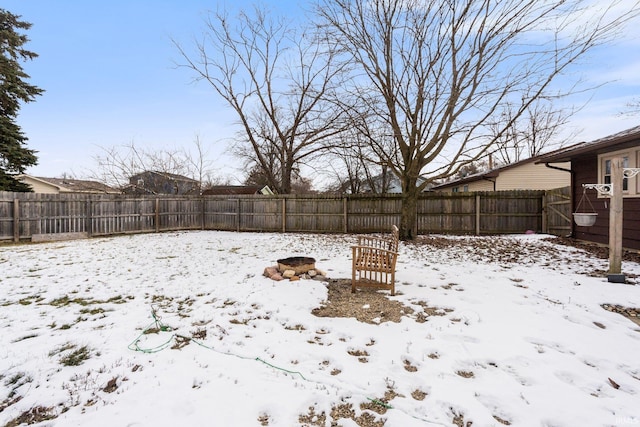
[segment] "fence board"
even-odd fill
[[[571,189],[570,187],[565,187],[563,188],[551,190],[547,192],[546,201],[546,228],[548,233],[559,235],[569,235],[572,230],[572,222]]]
[[[340,233],[366,233],[386,231],[394,224],[399,224],[402,202],[401,195],[297,195],[275,196],[244,195],[240,196],[148,196],[12,193],[0,192],[0,240],[13,240],[16,223],[20,239],[30,239],[34,234],[83,233],[94,236],[161,231],[198,229],[244,231]],[[570,217],[570,211],[556,217],[548,213],[554,209],[567,209],[569,189],[556,192],[527,191],[461,193],[426,193],[418,199],[416,228],[419,234],[438,233],[473,234],[506,233],[521,233],[527,230],[541,232],[546,221],[550,231],[566,232],[567,224],[558,219],[564,215]],[[18,222],[14,221],[14,200],[18,200],[17,210]]]

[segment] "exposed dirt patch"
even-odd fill
[[[391,300],[384,291],[378,291],[371,289],[360,289],[355,293],[351,293],[351,281],[348,279],[330,279],[328,285],[328,291],[327,300],[321,307],[313,309],[312,313],[319,317],[353,317],[362,322],[373,324],[377,324],[388,321],[399,322],[403,316],[408,316],[413,314],[414,310],[398,301]]]
[[[385,423],[385,419],[378,419],[372,414],[368,412],[363,412],[360,416],[356,417],[353,408],[351,404],[340,404],[332,408],[331,415],[332,420],[331,425],[332,427],[342,425],[339,421],[341,418],[353,420],[359,427],[383,427]]]
[[[454,411],[454,416],[452,421],[456,426],[461,427],[470,427],[473,425],[473,421],[466,421],[465,423],[465,419],[463,414],[455,413]]]
[[[454,239],[440,236],[419,236],[416,240],[405,244],[418,250],[426,249],[431,253],[439,248],[451,250],[454,246],[466,261],[512,263],[530,262],[537,259],[544,259],[562,262],[567,261],[559,258],[555,243],[573,247],[587,252],[595,257],[602,259],[608,259],[608,248],[570,238],[554,237],[543,240],[549,244],[530,245],[519,241],[490,236],[479,238],[475,236],[467,238],[459,237]],[[388,293],[371,289],[360,289],[355,293],[351,293],[350,279],[329,279],[328,284],[328,292],[327,299],[322,306],[312,310],[313,314],[319,317],[353,317],[362,322],[373,324],[391,321],[398,323],[403,316],[410,316],[420,323],[426,322],[429,316],[443,316],[452,311],[452,309],[432,307],[423,301],[415,302],[424,309],[416,314],[412,308],[389,298]],[[623,260],[640,263],[640,253],[624,251]],[[640,325],[639,317],[626,316]],[[592,273],[600,276],[606,273],[598,270]],[[447,288],[454,288],[458,284],[450,283]],[[453,251],[452,257],[456,258],[456,251]],[[551,261],[545,261],[548,266]],[[514,279],[515,283],[521,279]]]
[[[422,323],[426,321],[431,316],[444,316],[448,313],[455,311],[449,308],[442,308],[429,306],[428,302],[421,300],[414,303],[421,306],[424,312],[418,312],[416,316],[416,322]]]
[[[424,400],[427,395],[427,393],[419,389],[415,389],[417,390],[412,391],[411,395],[415,400],[419,400],[420,401]]]
[[[315,409],[313,406],[309,408],[309,413],[302,415],[300,415],[298,421],[302,427],[324,427],[326,424],[326,415],[324,411],[319,414],[315,414]]]
[[[620,314],[627,318],[635,323],[640,326],[640,308],[636,308],[626,307],[620,305],[612,304],[601,304],[602,308],[608,311]],[[593,322],[598,326],[604,329],[604,327],[597,324],[597,322]]]
[[[269,416],[265,414],[263,414],[258,417],[258,422],[259,422],[261,426],[269,426]]]
[[[377,413],[381,415],[386,413],[388,409],[392,408],[389,402],[400,395],[395,392],[395,390],[388,388],[384,395],[384,397],[376,399],[371,399],[370,398],[368,402],[364,402],[359,405],[362,410],[369,410],[373,412]]]
[[[404,360],[404,369],[409,372],[417,372],[417,367],[411,364],[411,362],[407,360]]]
[[[116,376],[109,380],[106,385],[102,390],[103,391],[107,393],[111,393],[117,390],[118,387],[117,382],[118,377]]]
[[[1,402],[0,403],[0,412],[4,411],[5,409],[14,404],[18,402],[22,399],[22,396],[18,396],[16,397],[10,397]]]
[[[609,255],[609,251],[608,247],[603,246],[592,243],[580,241],[572,238],[564,237],[556,237],[547,239],[553,243],[574,247],[582,250],[602,259],[608,259]],[[640,263],[640,253],[623,250],[623,260],[633,262]]]
[[[481,237],[473,236],[468,237],[460,236],[453,238],[438,236],[424,235],[411,242],[403,242],[407,245],[416,246],[427,246],[431,249],[461,249],[460,255],[470,257],[474,259],[495,262],[519,262],[526,259],[554,259],[558,257],[557,251],[553,248],[556,243],[582,250],[600,259],[608,259],[609,251],[607,247],[566,237],[550,237],[541,240],[549,245],[533,244],[507,239],[501,236],[485,236]],[[623,251],[623,260],[640,263],[640,253],[629,251]],[[458,256],[454,250],[453,257]]]
[[[348,350],[348,354],[356,357],[367,356],[369,356],[369,353],[366,351],[362,350],[350,349],[352,350]]]
[[[507,420],[501,418],[495,415],[494,414],[493,418],[500,423],[504,425],[511,425],[511,423]]]
[[[25,424],[29,425],[38,423],[44,421],[53,420],[58,416],[54,408],[48,407],[39,406],[35,406],[29,410],[24,412],[16,418],[8,422],[4,427],[15,427],[20,425]]]
[[[474,373],[470,371],[464,371],[460,370],[456,372],[456,374],[464,378],[472,378],[474,377]]]
[[[446,251],[450,259],[466,262],[491,263],[498,263],[504,266],[526,263],[536,263],[554,269],[561,265],[572,264],[575,270],[593,277],[606,277],[607,272],[600,261],[608,259],[609,253],[608,247],[567,237],[549,237],[529,242],[521,239],[510,239],[503,236],[454,236],[456,237],[424,235],[417,237],[414,241],[404,242],[406,247],[421,254],[426,262],[433,261],[441,251]],[[557,245],[564,245],[593,256],[592,260],[586,259],[577,264],[572,254],[557,250]],[[640,263],[640,252],[623,250],[623,261]],[[626,274],[627,284],[636,284],[639,278],[637,274]]]

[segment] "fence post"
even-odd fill
[[[15,198],[14,197],[13,208],[13,238],[14,242],[19,242],[20,235],[19,230],[19,199]]]
[[[241,205],[239,197],[237,200],[236,198],[236,231],[239,232],[240,232],[241,225],[240,227],[241,222]]]
[[[548,221],[547,214],[548,216],[547,207],[547,199],[548,191],[544,191],[544,193],[540,196],[542,197],[542,201],[541,206],[542,204],[541,221],[541,229],[542,233],[548,234],[549,230],[548,229]]]
[[[201,205],[201,212],[202,218],[201,225],[201,229],[204,230],[206,229],[205,212],[205,197],[203,196],[200,197]]]
[[[480,194],[476,193],[475,198],[475,209],[476,213],[475,224],[475,229],[476,235],[480,235],[481,216],[480,207]]]
[[[286,214],[287,216],[286,205],[286,197],[283,197],[282,200],[282,233],[286,233],[286,225],[287,219]]]
[[[420,234],[420,221],[422,216],[420,206],[421,208],[421,202],[424,195],[425,194],[421,191],[418,195],[416,202],[415,211],[415,230],[413,234],[416,239]],[[398,225],[394,220],[393,224]]]
[[[159,204],[159,198],[156,198],[155,201],[155,231],[158,232],[160,231],[160,223]]]
[[[348,201],[347,197],[343,197],[343,208],[344,228],[344,233],[347,234],[348,232]]]
[[[89,237],[91,237],[93,233],[92,226],[92,203],[90,199],[89,199],[85,201],[85,230],[87,233]]]

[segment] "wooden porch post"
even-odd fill
[[[624,274],[621,273],[622,247],[623,225],[623,159],[617,157],[611,160],[611,172],[612,194],[610,199],[609,228],[609,263],[608,282],[624,283],[625,279]]]

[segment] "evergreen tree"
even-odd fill
[[[16,122],[17,116],[22,102],[31,102],[44,91],[26,82],[29,77],[24,71],[19,61],[35,59],[38,55],[25,49],[22,46],[30,40],[18,30],[28,30],[33,24],[20,20],[21,17],[0,8],[0,191],[31,191],[30,187],[14,179],[15,174],[24,173],[26,167],[37,164],[37,158],[34,150],[28,149],[25,144],[28,139]]]

